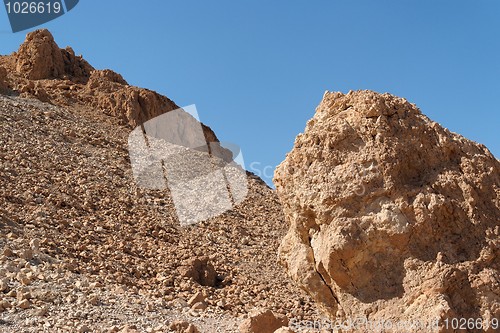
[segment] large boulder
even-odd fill
[[[447,130],[421,113],[415,105],[395,96],[367,91],[357,91],[346,94],[326,92],[312,119],[308,122],[304,133],[297,136],[294,147],[277,169],[274,180],[290,228],[280,247],[279,257],[292,278],[315,299],[318,305],[332,318],[344,320],[358,318],[404,322],[408,320],[435,325],[439,319],[440,331],[446,331],[445,320],[455,318],[482,318],[484,323],[500,316],[499,252],[500,216],[500,163],[485,147]],[[370,327],[362,324],[356,331],[370,331]],[[424,327],[412,331],[430,331]]]

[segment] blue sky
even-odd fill
[[[418,105],[425,114],[449,129],[488,146],[496,157],[500,156],[499,130],[500,64],[500,0],[465,1],[396,0],[362,1],[165,1],[81,0],[78,6],[65,15],[44,25],[53,33],[60,47],[71,45],[77,54],[81,54],[97,69],[109,68],[121,73],[130,84],[153,89],[171,98],[180,106],[196,104],[201,120],[212,128],[221,140],[241,145],[247,167],[270,183],[273,168],[282,161],[293,145],[295,136],[304,130],[306,121],[311,117],[325,90],[346,92],[350,90],[369,89],[401,96]],[[7,54],[17,49],[27,32],[11,34],[5,10],[0,8],[0,54]]]

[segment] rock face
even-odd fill
[[[280,247],[280,258],[293,279],[314,298],[320,307],[333,318],[344,319],[365,318],[396,321],[415,320],[422,323],[439,321],[440,331],[447,331],[443,320],[447,318],[482,318],[485,322],[500,316],[499,250],[500,218],[500,163],[485,147],[451,132],[425,117],[415,105],[395,96],[367,91],[359,91],[346,94],[327,92],[303,134],[298,135],[293,149],[276,170],[274,181],[290,228]],[[371,331],[365,327],[357,327],[357,331]],[[415,327],[413,331],[430,331]]]

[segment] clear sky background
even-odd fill
[[[169,97],[181,106],[196,104],[201,120],[215,131],[220,140],[238,144],[242,149],[247,169],[259,174],[269,183],[275,166],[281,162],[292,147],[296,135],[304,130],[306,121],[311,117],[325,90],[346,92],[350,90],[367,89],[395,94],[417,104],[426,115],[453,131],[486,145],[496,157],[500,157],[500,0],[459,1],[453,0],[284,1],[200,1],[171,1],[81,0],[77,7],[65,15],[43,26],[51,31],[60,47],[70,46],[98,69],[109,68],[121,74],[131,84],[155,90]],[[17,49],[27,31],[12,35],[3,6],[0,10],[0,54],[8,54]]]

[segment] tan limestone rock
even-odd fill
[[[422,114],[415,105],[395,96],[367,91],[358,91],[345,94],[327,92],[302,134],[297,135],[294,148],[276,170],[274,181],[290,228],[280,247],[280,258],[292,278],[315,299],[320,307],[332,317],[340,319],[364,318],[399,321],[416,320],[423,322],[449,318],[492,318],[500,316],[500,286],[497,278],[499,266],[500,163],[485,147],[449,131]]]

